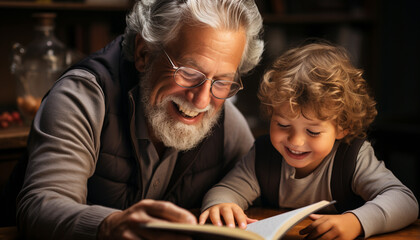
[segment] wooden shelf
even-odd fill
[[[25,148],[27,144],[27,140],[29,132],[29,126],[15,126],[17,127],[13,127],[2,129],[0,129],[0,150],[8,149],[12,149]]]
[[[23,9],[34,10],[58,10],[81,11],[124,11],[130,9],[131,3],[118,3],[120,2],[112,3],[97,4],[81,3],[58,2],[46,3],[41,3],[25,1],[0,1],[0,8],[7,9],[20,9],[25,10]]]

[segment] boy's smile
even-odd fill
[[[304,152],[292,150],[292,149],[285,146],[285,150],[288,155],[292,158],[294,158],[298,160],[303,159],[309,155],[311,153],[309,152]]]

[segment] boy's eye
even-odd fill
[[[308,130],[307,129],[308,134],[312,136],[316,136],[320,135],[320,132],[315,132]]]
[[[288,127],[290,125],[285,125],[278,123],[277,124],[278,126],[284,128]]]

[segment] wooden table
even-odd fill
[[[409,240],[420,239],[420,219],[417,219],[414,223],[405,228],[398,231],[385,234],[378,235],[368,238],[370,240]],[[261,219],[267,218],[285,211],[279,210],[268,209],[258,208],[249,208],[246,212],[250,218]],[[299,231],[311,223],[311,220],[305,219],[299,223],[292,228],[286,235],[283,239],[286,240],[292,240],[303,239],[303,235],[299,235]],[[0,229],[0,240],[18,240],[22,239],[19,235],[16,227],[4,227]],[[193,213],[197,215],[195,210]]]
[[[0,228],[0,239],[3,240],[18,240],[22,239],[19,235],[16,227],[4,227]]]

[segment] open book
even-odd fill
[[[150,229],[156,229],[162,231],[170,231],[180,233],[194,237],[194,239],[214,239],[251,240],[272,240],[281,238],[283,235],[295,225],[304,219],[309,215],[325,207],[335,203],[335,201],[330,202],[324,200],[319,202],[265,219],[249,224],[247,226],[246,230],[238,228],[231,228],[223,226],[221,227],[209,224],[201,225],[196,225],[177,223],[164,222],[152,223],[148,223],[141,226]]]

